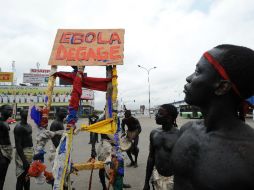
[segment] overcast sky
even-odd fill
[[[184,99],[183,89],[185,78],[194,71],[195,65],[204,51],[208,50],[217,45],[225,43],[241,45],[254,49],[254,0],[248,0],[123,0],[74,0],[70,1],[62,0],[2,0],[0,10],[0,66],[3,71],[11,71],[11,63],[15,59],[18,83],[22,82],[23,73],[29,72],[31,68],[36,68],[36,62],[40,62],[40,69],[50,69],[48,62],[56,33],[58,28],[69,29],[108,29],[121,28],[125,29],[125,38],[124,65],[118,66],[119,92],[119,98],[130,108],[137,108],[142,104],[148,105],[148,91],[147,72],[136,65],[141,65],[148,69],[156,66],[157,68],[150,71],[151,102],[152,106]],[[105,77],[105,67],[87,67],[88,76],[99,77]],[[95,92],[95,107],[100,110],[105,104],[105,97],[103,93]]]

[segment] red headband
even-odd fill
[[[212,55],[207,52],[206,53],[205,51],[204,56],[210,64],[212,64],[215,69],[222,78],[231,82],[233,90],[240,98],[241,96],[241,95],[235,84],[233,83],[232,82],[229,77],[227,73],[224,69],[219,63],[219,62],[214,59]]]

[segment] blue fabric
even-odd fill
[[[66,136],[62,142],[61,142],[59,150],[59,154],[65,153],[66,151]]]
[[[44,154],[47,153],[43,150],[39,150],[39,153],[35,154],[33,158],[33,160],[40,160],[43,164],[44,162]]]
[[[112,118],[112,101],[111,97],[108,97],[108,107],[109,117]]]
[[[115,146],[114,146],[117,159],[119,163],[117,170],[117,175],[120,176],[124,176],[124,163],[123,156],[120,150],[119,139],[119,133],[121,129],[120,126],[120,120],[118,116],[117,120],[118,118],[117,126],[117,130],[115,134],[114,135]]]
[[[71,107],[68,107],[69,114],[68,115],[66,119],[66,122],[69,123],[73,120],[76,122],[74,123],[76,123],[78,119],[77,115],[77,111]]]
[[[249,98],[246,100],[253,105],[254,105],[254,96],[253,96]]]
[[[38,126],[40,126],[41,121],[42,117],[41,112],[38,111],[34,105],[31,110],[30,117],[31,115],[31,117],[37,125]]]
[[[118,164],[119,162],[118,166],[118,170],[117,173],[118,171],[118,175],[123,176],[124,176],[124,163],[123,159],[119,160],[118,158]]]

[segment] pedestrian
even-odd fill
[[[139,140],[139,135],[141,131],[141,126],[138,120],[134,117],[132,115],[130,110],[126,110],[124,116],[125,114],[125,119],[124,117],[121,124],[122,130],[122,136],[126,135],[126,137],[126,138],[132,142],[132,145],[130,149],[126,151],[127,154],[131,162],[131,163],[126,166],[129,167],[138,167],[137,160],[139,152],[138,144]],[[125,129],[125,125],[127,125],[128,131],[127,129],[127,134],[126,134]],[[132,155],[133,153],[135,160],[133,160]]]
[[[14,134],[16,151],[15,153],[16,173],[17,179],[16,186],[16,190],[29,190],[30,188],[30,180],[28,176],[27,178],[27,172],[28,174],[29,167],[32,162],[33,158],[33,152],[34,154],[33,147],[32,132],[32,128],[27,122],[28,110],[21,110],[20,113],[21,118],[21,122],[16,125],[14,129]]]
[[[51,138],[52,144],[52,145],[50,149],[51,154],[50,159],[51,162],[53,162],[55,157],[55,153],[58,146],[60,142],[62,135],[61,133],[63,133],[65,129],[64,126],[64,119],[66,118],[67,114],[67,109],[64,107],[58,107],[56,111],[56,119],[51,123],[50,127],[50,131],[54,132],[56,134]]]
[[[200,107],[205,120],[197,120],[189,122],[183,125],[180,130],[180,136],[174,146],[172,153],[172,159],[174,175],[174,190],[237,190],[241,189],[248,190],[254,190],[254,130],[240,118],[244,100],[252,96],[254,92],[254,51],[248,48],[234,45],[220,45],[206,52],[205,52],[197,64],[195,72],[186,78],[187,84],[184,86],[185,100],[188,104]]]
[[[0,111],[1,115],[0,120],[0,190],[3,190],[3,188],[7,171],[12,158],[12,151],[13,151],[11,143],[9,134],[10,128],[7,122],[6,122],[9,117],[11,117],[12,113],[12,107],[9,105],[5,104],[0,107]]]

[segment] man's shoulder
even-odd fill
[[[136,123],[139,123],[139,120],[135,117],[131,116],[132,120]]]
[[[150,133],[150,135],[153,135],[158,133],[162,133],[163,131],[161,127],[157,127],[159,128],[153,129]]]
[[[203,128],[204,127],[203,120],[198,120],[194,121],[190,121],[182,125],[180,129],[181,132],[188,130],[199,130]]]
[[[53,120],[51,124],[49,125],[51,126],[55,125],[59,122],[57,120]]]
[[[61,123],[59,121],[55,120],[51,123],[50,128],[50,130],[57,129],[58,127],[59,125],[60,127]]]
[[[14,134],[17,133],[19,133],[23,131],[24,129],[21,125],[20,121],[19,124],[18,122],[14,128]]]
[[[122,122],[124,122],[128,119],[126,118],[124,118],[123,117]]]

